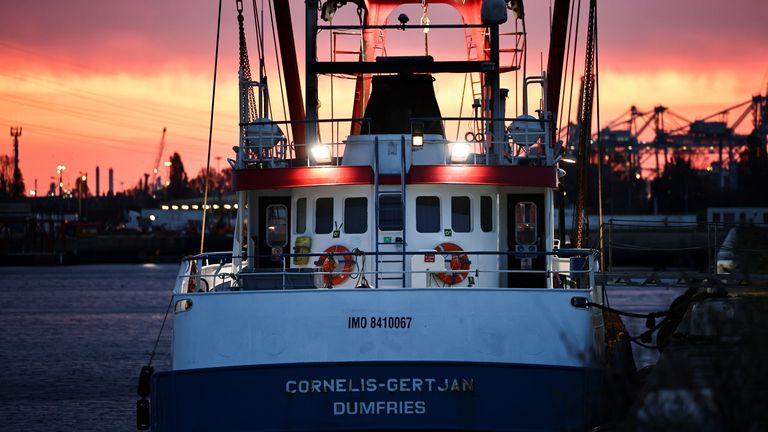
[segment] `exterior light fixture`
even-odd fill
[[[168,210],[171,208],[167,205],[162,205],[161,208],[163,210]]]
[[[181,206],[182,211],[183,210],[189,210],[190,206],[189,208],[189,205],[185,205],[187,204]]]
[[[196,204],[194,204],[193,206],[192,204],[192,209],[194,210],[198,210],[199,208],[200,207]]]
[[[156,220],[156,216],[154,214],[150,214],[149,216],[149,220],[154,222]]]
[[[560,161],[566,163],[570,164],[574,164],[576,163],[576,159],[574,157],[570,156],[565,156],[560,159]]]
[[[321,164],[326,164],[331,163],[332,158],[329,146],[322,144],[314,144],[310,149],[312,156],[316,163]]]
[[[470,145],[465,142],[456,142],[451,145],[450,154],[451,152],[451,162],[458,163],[466,162],[467,159],[470,153]]]
[[[230,204],[224,204],[224,208],[228,210],[232,208],[232,205]]]
[[[177,205],[173,205],[171,206],[172,210],[178,210],[179,208],[179,206]]]
[[[419,122],[414,122],[416,123],[412,123],[412,148],[419,149],[423,148],[424,141],[423,140],[423,135],[424,127],[423,123]]]

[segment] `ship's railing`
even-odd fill
[[[440,135],[431,132],[424,126],[439,124],[445,139],[438,143],[446,146],[443,164],[496,165],[551,165],[557,161],[558,152],[549,142],[549,122],[544,118],[525,117],[511,118],[490,118],[474,116],[470,117],[424,117],[411,119],[410,132],[404,134],[409,150],[416,151],[422,146],[417,145],[420,137]],[[308,121],[274,121],[261,119],[241,125],[244,131],[242,144],[235,148],[237,159],[229,161],[236,169],[289,167],[298,165],[315,166],[325,166],[342,165],[347,136],[352,129],[358,129],[360,136],[370,135],[371,131],[377,129],[370,118],[345,118],[341,119],[319,119],[316,123],[322,139],[321,143],[309,144],[291,142],[286,134],[296,125],[304,128]],[[503,122],[502,135],[496,136],[487,132],[491,121]],[[297,151],[300,147],[307,157],[301,160],[297,159]],[[434,139],[430,139],[427,144],[435,145]]]
[[[319,143],[312,144],[304,143],[296,143],[291,134],[294,127],[305,128],[309,121],[287,120],[275,120],[260,119],[240,125],[243,130],[243,138],[240,146],[234,148],[237,160],[230,160],[230,164],[236,169],[251,168],[272,168],[296,166],[301,164],[310,165],[341,165],[344,148],[344,143],[341,137],[346,137],[353,128],[364,133],[370,133],[370,119],[362,118],[339,118],[337,119],[320,119],[314,122],[319,132],[318,136],[323,140]],[[301,160],[297,159],[297,151],[309,156]],[[321,152],[314,148],[318,144],[323,147]]]
[[[549,122],[544,118],[526,117],[508,118],[494,118],[479,116],[471,117],[434,117],[412,118],[411,123],[411,131],[418,131],[422,129],[424,124],[431,122],[440,122],[446,137],[446,145],[465,144],[469,147],[468,156],[464,159],[455,157],[451,148],[447,153],[446,163],[475,164],[549,165],[554,163],[558,153],[549,142]],[[496,137],[489,131],[491,122],[503,122],[502,135]],[[499,157],[496,161],[488,155],[493,153],[494,148],[500,149]]]
[[[175,293],[245,290],[270,290],[336,288],[327,281],[341,274],[339,270],[323,271],[321,261],[332,258],[338,262],[352,255],[354,262],[348,278],[366,281],[365,288],[375,288],[377,277],[399,275],[406,278],[421,274],[424,280],[432,280],[438,273],[449,274],[469,273],[481,280],[500,280],[503,276],[512,277],[516,275],[540,275],[542,282],[536,286],[514,287],[509,288],[527,288],[596,289],[595,276],[597,269],[596,251],[589,249],[560,249],[546,252],[480,251],[440,252],[429,250],[398,252],[368,252],[358,251],[284,254],[270,257],[279,267],[236,270],[232,264],[232,254],[228,252],[210,253],[187,257],[183,260],[177,279]],[[404,270],[387,269],[378,271],[366,270],[364,262],[384,256],[429,256],[438,263],[445,259],[446,268],[424,270],[418,269]],[[500,268],[498,260],[510,258],[519,259],[544,260],[544,268],[516,269]],[[450,263],[454,255],[469,257],[469,269],[450,270]],[[496,257],[492,265],[476,265],[482,255]],[[291,260],[302,259],[315,266],[290,267]],[[439,282],[428,286],[411,286],[415,288],[440,287]],[[504,283],[496,283],[492,286],[507,287]],[[489,287],[484,282],[476,286]]]

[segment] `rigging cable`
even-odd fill
[[[571,74],[569,94],[569,100],[567,121],[570,126],[571,115],[572,102],[573,96],[573,89],[575,78],[575,63],[576,59],[578,38],[580,22],[581,0],[579,0],[577,8],[576,25],[574,36],[574,48],[572,60]],[[570,141],[570,127],[568,129],[565,142],[567,148]]]
[[[282,73],[282,69],[280,59],[278,52],[277,40],[276,33],[272,3],[270,0],[269,5],[270,19],[272,30],[272,36],[274,49],[277,68],[281,99],[282,103],[283,115],[284,120],[288,121],[288,116],[286,107],[285,94],[283,86]],[[292,128],[286,125],[285,131],[289,144],[291,141]]]
[[[264,47],[263,18],[263,4],[262,2],[261,20],[259,20],[259,13],[256,0],[252,0],[252,4],[254,24],[257,38],[256,40],[259,63],[259,79],[260,97],[259,110],[255,111],[258,118],[267,118],[272,109],[271,102],[267,86],[265,86],[266,74]],[[240,46],[241,56],[240,65],[250,71],[250,65],[248,59],[244,29],[240,28]],[[252,87],[248,86],[249,97],[253,94]],[[238,17],[238,22],[242,25],[241,13]],[[246,78],[250,81],[251,77]],[[266,98],[266,102],[262,99]],[[243,62],[243,55],[245,59]]]
[[[566,80],[566,83],[564,83],[563,88],[565,88],[567,83],[568,72],[568,68],[570,57],[571,38],[573,33],[574,12],[575,2],[571,2],[571,11],[569,15],[569,25],[565,63],[565,67],[564,76]],[[557,125],[558,136],[562,131],[562,121],[564,109],[561,108],[565,106],[565,96],[567,92],[563,91],[561,101],[559,107],[559,119]],[[565,155],[565,148],[563,151],[563,155]],[[574,56],[575,58],[575,51]]]
[[[209,188],[210,163],[211,157],[212,139],[214,120],[216,87],[218,64],[220,39],[221,21],[222,0],[218,1],[218,11],[217,28],[214,61],[214,67],[212,93],[210,118],[208,144],[204,182],[204,191],[202,211],[201,241],[200,246],[200,255],[204,250],[205,231],[207,211],[208,206],[207,204]],[[242,0],[237,0],[238,9],[242,10]]]
[[[600,118],[599,65],[599,48],[597,6],[595,4],[594,35],[594,42],[595,60],[594,60],[596,101],[596,121],[598,152],[598,162],[597,166],[598,172],[598,215],[600,262],[600,268],[603,273],[606,271],[604,256],[604,238],[603,215],[603,177],[602,173],[603,165],[603,155],[604,153],[603,142],[600,136]]]
[[[582,110],[580,117],[578,161],[577,168],[577,179],[576,202],[574,214],[576,220],[573,228],[574,247],[581,248],[588,241],[588,229],[585,233],[585,223],[589,220],[585,217],[588,191],[589,152],[591,137],[592,116],[594,97],[594,39],[596,0],[590,0],[585,59],[585,69],[583,81],[582,94],[580,98]]]

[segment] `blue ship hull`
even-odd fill
[[[377,430],[459,430],[471,431],[587,430],[595,424],[602,369],[490,363],[392,362],[270,365],[202,369],[162,372],[154,375],[152,385],[152,430],[157,431],[280,431]]]

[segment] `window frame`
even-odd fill
[[[308,201],[306,197],[301,197],[296,199],[295,206],[296,209],[295,214],[295,234],[305,234],[307,231],[307,201]],[[303,210],[301,204],[298,203],[303,202]],[[299,230],[299,229],[303,224],[303,229]]]
[[[481,232],[494,232],[495,228],[494,217],[494,200],[492,196],[486,195],[481,195],[480,200],[480,208],[479,223]],[[488,202],[487,218],[483,217],[486,215],[486,211],[484,211],[484,202]],[[490,228],[486,230],[486,224],[483,223],[487,220],[489,222]]]
[[[416,207],[416,231],[420,233],[437,233],[441,232],[442,225],[441,204],[441,200],[439,196],[435,195],[424,195],[422,196],[417,196],[415,201]],[[419,208],[419,200],[426,199],[429,198],[433,198],[437,200],[437,206],[436,204],[437,212],[437,229],[433,231],[424,231],[420,229],[420,221],[424,220],[427,221],[433,219],[428,217],[426,219],[420,217]]]
[[[345,197],[343,203],[343,229],[344,233],[349,234],[364,234],[368,232],[368,209],[369,211],[368,202],[368,197],[364,196],[359,196],[357,197]],[[364,231],[357,231],[353,232],[347,231],[350,225],[347,220],[347,202],[350,200],[363,200],[364,204],[363,208],[364,210],[364,214],[362,219],[364,224]]]
[[[266,221],[265,228],[265,241],[267,245],[272,248],[284,248],[289,242],[289,217],[288,206],[281,204],[269,204],[265,210]],[[270,227],[277,227],[277,224],[271,224],[272,218],[271,208],[282,209],[285,213],[283,217],[278,219],[283,221],[284,228],[282,231],[283,243],[272,243],[271,232],[276,233],[281,230],[275,229],[270,232]]]
[[[472,203],[472,199],[468,196],[463,195],[459,196],[451,196],[451,204],[450,208],[451,220],[451,230],[456,233],[471,233],[473,230]],[[457,213],[455,210],[455,201],[466,199],[466,209],[468,212],[466,215],[468,219],[466,226],[466,230],[458,230],[456,226],[455,216]],[[465,228],[464,226],[459,228]]]
[[[315,199],[314,218],[314,234],[329,234],[333,232],[334,228],[334,208],[335,202],[334,197],[322,197]],[[331,211],[330,220],[330,228],[327,232],[318,230],[319,225],[318,221],[319,213],[319,205],[318,205],[321,200],[330,200],[330,207]]]

